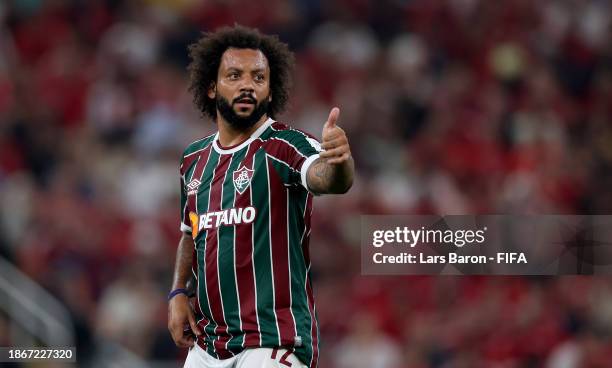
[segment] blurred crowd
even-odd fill
[[[185,353],[175,348],[166,327],[166,294],[169,290],[179,232],[179,158],[185,145],[216,130],[213,123],[200,117],[187,90],[187,46],[204,32],[236,22],[278,35],[296,54],[295,82],[288,111],[279,119],[318,136],[332,105],[341,107],[339,125],[347,131],[357,168],[355,185],[347,195],[316,198],[311,242],[312,268],[322,340],[321,366],[333,368],[554,367],[609,367],[612,347],[612,280],[601,277],[367,277],[359,275],[360,214],[607,214],[612,205],[612,2],[600,0],[411,0],[267,0],[244,2],[233,0],[5,0],[0,2],[0,253],[61,300],[70,311],[84,360],[98,341],[113,341],[146,360],[176,360],[177,367]],[[0,312],[0,346],[11,346],[7,317]]]

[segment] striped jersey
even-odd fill
[[[310,277],[309,240],[313,195],[307,190],[306,172],[311,163],[319,157],[320,145],[313,137],[268,118],[245,142],[233,147],[225,148],[220,146],[217,133],[190,144],[184,152],[180,165],[181,185],[181,230],[191,234],[195,242],[192,270],[197,282],[196,310],[199,326],[203,332],[197,343],[209,354],[219,359],[229,358],[248,347],[284,347],[292,350],[301,361],[310,367],[316,367],[318,358],[318,329]]]

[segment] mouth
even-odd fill
[[[255,106],[256,102],[254,99],[250,98],[241,98],[236,100],[235,99],[234,106],[240,111],[245,111]]]

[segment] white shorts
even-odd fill
[[[270,348],[248,348],[236,355],[230,358],[221,360],[212,357],[196,344],[194,347],[190,348],[188,355],[185,362],[184,368],[289,368],[307,368],[294,354],[289,352],[283,348],[274,349]]]

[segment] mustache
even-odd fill
[[[249,93],[244,93],[232,100],[232,104],[234,104],[240,102],[246,102],[255,104],[258,102],[257,101],[253,95]],[[247,101],[242,101],[245,100]]]

